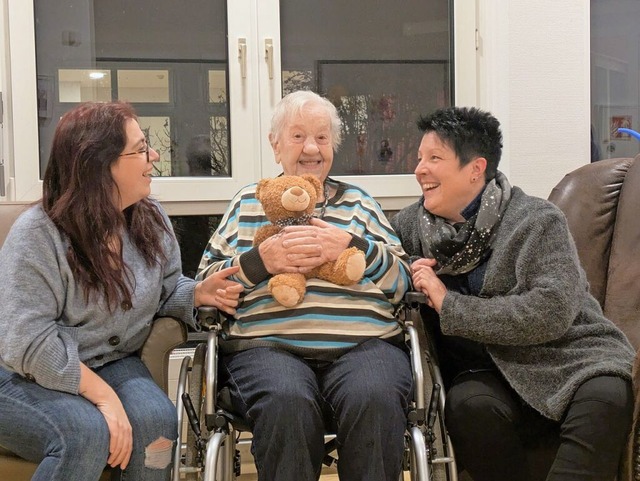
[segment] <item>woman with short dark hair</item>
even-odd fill
[[[445,419],[458,459],[475,481],[580,480],[613,481],[631,423],[632,412],[631,367],[635,352],[622,332],[604,316],[596,299],[591,294],[563,213],[548,201],[526,195],[520,188],[511,186],[504,174],[497,170],[502,150],[502,136],[497,118],[476,108],[444,108],[420,119],[417,125],[423,133],[415,175],[423,193],[421,200],[403,210],[391,221],[411,259],[413,287],[428,296],[429,309],[424,320],[434,328],[447,395]],[[527,460],[524,449],[545,439],[553,434],[559,446],[549,473],[534,473]]]

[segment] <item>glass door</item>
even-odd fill
[[[336,106],[343,121],[343,142],[335,158],[331,175],[362,186],[376,197],[390,197],[407,194],[415,184],[413,177],[416,154],[421,136],[415,124],[419,115],[453,104],[453,30],[452,2],[448,0],[414,0],[395,2],[362,0],[350,2],[299,0],[295,2],[280,1],[268,8],[279,11],[280,73],[283,95],[299,89],[313,90],[330,99]],[[266,57],[268,57],[269,37],[264,35]],[[269,162],[266,152],[263,156]]]
[[[246,100],[255,86],[256,78],[241,74],[238,64],[237,41],[232,44],[228,24],[240,20],[250,26],[254,23],[250,0],[234,0],[228,9],[226,0],[193,0],[187,4],[166,0],[138,0],[134,2],[78,0],[34,0],[32,4],[12,0],[11,11],[30,11],[35,42],[35,71],[33,77],[37,117],[37,152],[33,152],[34,142],[24,143],[16,136],[17,150],[25,154],[22,158],[38,158],[37,165],[21,175],[22,180],[29,175],[36,184],[42,178],[57,120],[65,112],[84,101],[126,100],[132,103],[152,147],[160,153],[160,160],[154,167],[157,178],[153,184],[153,194],[161,200],[188,201],[228,200],[238,189],[259,177],[259,152],[255,145],[245,139],[257,136],[254,130],[257,102]],[[29,99],[18,96],[16,105],[29,105]],[[22,76],[20,80],[30,82],[29,77]],[[248,69],[250,61],[245,58]]]

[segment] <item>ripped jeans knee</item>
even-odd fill
[[[165,469],[172,461],[173,446],[174,442],[164,437],[160,437],[148,445],[145,449],[145,467],[152,469]]]

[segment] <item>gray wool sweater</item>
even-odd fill
[[[39,205],[31,208],[16,220],[0,251],[0,275],[3,280],[0,297],[0,366],[33,380],[46,388],[77,394],[80,376],[80,362],[95,367],[127,356],[139,349],[148,336],[154,316],[173,316],[195,327],[193,314],[195,281],[181,275],[180,251],[174,235],[165,234],[163,244],[167,262],[149,267],[127,237],[123,237],[123,257],[135,279],[135,287],[131,306],[121,305],[113,312],[109,312],[102,296],[92,298],[85,303],[83,291],[75,281],[66,257],[68,243]]]
[[[548,201],[526,195],[521,189],[514,187],[511,200],[499,225],[479,296],[470,296],[451,291],[446,294],[440,314],[441,329],[444,335],[460,336],[484,344],[497,367],[509,383],[525,402],[550,419],[560,420],[576,390],[585,380],[600,375],[615,375],[630,380],[634,351],[624,334],[604,316],[596,299],[589,294],[586,276],[581,266],[563,213]],[[422,256],[419,233],[420,201],[400,211],[391,221],[406,252],[411,256]]]

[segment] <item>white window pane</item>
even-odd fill
[[[158,175],[165,177],[189,176],[186,153],[191,138],[201,135],[210,136],[212,116],[229,117],[229,104],[226,87],[228,66],[227,60],[226,0],[192,0],[186,9],[182,3],[169,0],[141,0],[133,2],[58,0],[35,0],[33,4],[36,47],[36,67],[38,78],[38,100],[40,172],[44,172],[57,119],[78,102],[120,100],[130,101],[140,118],[148,120],[152,145],[159,150],[162,159],[157,165]],[[215,100],[210,102],[209,71],[215,71],[211,77]],[[188,25],[187,29],[178,27]]]

